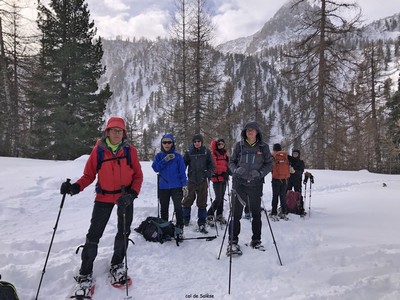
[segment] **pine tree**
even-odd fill
[[[32,101],[36,110],[34,122],[35,146],[39,157],[61,159],[72,159],[89,152],[98,136],[106,101],[110,98],[111,93],[107,84],[103,89],[99,89],[97,81],[106,69],[100,64],[103,53],[101,38],[95,40],[96,30],[94,26],[94,22],[89,20],[90,14],[88,7],[84,0],[51,0],[49,9],[39,2],[39,8],[38,25],[42,35],[41,40],[41,48],[39,58],[38,79],[35,92]]]

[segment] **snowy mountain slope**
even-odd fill
[[[311,215],[303,219],[290,214],[290,221],[270,223],[283,264],[280,266],[267,221],[264,215],[262,239],[267,251],[261,252],[242,245],[251,238],[250,222],[243,219],[240,240],[244,254],[232,261],[231,295],[228,294],[229,270],[229,258],[225,257],[226,240],[219,261],[218,256],[223,237],[223,230],[214,241],[197,240],[185,241],[178,247],[172,242],[161,244],[147,242],[134,231],[131,236],[135,243],[128,248],[129,274],[133,277],[134,283],[129,292],[136,299],[192,299],[196,298],[232,299],[380,299],[390,300],[400,299],[400,261],[399,212],[400,175],[373,174],[366,171],[352,172],[348,171],[310,170],[316,178],[311,190],[307,185],[307,195],[312,195],[306,199],[306,211],[311,205]],[[34,299],[62,198],[59,192],[60,185],[68,176],[74,181],[81,175],[87,155],[73,161],[49,161],[0,157],[0,272],[4,279],[15,284],[21,299]],[[89,223],[94,197],[92,185],[83,192],[73,197],[67,196],[61,215],[39,297],[44,300],[64,299],[73,282],[73,277],[79,270],[80,258],[75,253],[76,247],[84,242]],[[113,215],[101,241],[94,271],[98,283],[94,299],[124,299],[124,291],[113,289],[106,282],[106,273],[111,255],[113,239],[116,231],[116,219]],[[157,214],[156,185],[156,176],[151,167],[151,162],[142,162],[144,181],[142,191],[135,203],[133,228],[148,216]],[[269,209],[271,196],[270,175],[267,175],[264,190],[263,202]],[[198,237],[194,226],[185,229],[185,237]],[[192,217],[194,223],[197,210],[194,206]],[[228,217],[228,201],[225,205],[225,216]],[[210,236],[217,233],[210,228]]]

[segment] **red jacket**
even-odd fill
[[[215,168],[214,174],[211,178],[212,182],[221,182],[225,181],[224,176],[223,178],[222,173],[227,173],[228,171],[228,162],[229,160],[225,148],[222,153],[219,152],[217,148],[217,142],[216,140],[212,140],[210,145],[212,152],[212,156],[214,160]]]
[[[114,157],[113,153],[107,146],[104,138],[99,141],[93,149],[85,166],[83,176],[76,182],[79,184],[81,192],[96,179],[96,174],[98,177],[96,188],[97,192],[95,200],[101,202],[116,203],[121,194],[120,192],[114,194],[98,192],[99,188],[108,191],[116,191],[121,190],[121,186],[129,187],[139,195],[143,180],[143,175],[140,163],[139,162],[136,149],[131,144],[130,147],[131,167],[127,163],[126,158],[107,161],[106,160]],[[97,147],[102,147],[104,150],[104,158],[97,175],[97,169],[98,161],[97,157],[98,153]],[[123,147],[119,147],[119,149],[115,156],[118,157],[123,157],[124,155]],[[121,146],[126,145],[126,141],[121,144]]]

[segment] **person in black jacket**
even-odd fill
[[[191,212],[191,208],[196,198],[196,202],[198,209],[198,219],[197,223],[199,227],[199,231],[202,233],[208,233],[206,229],[207,207],[207,201],[208,183],[214,174],[215,166],[210,150],[205,147],[203,137],[201,134],[194,134],[192,141],[193,143],[186,152],[184,156],[184,162],[188,169],[187,173],[188,177],[188,186],[187,184],[188,193],[182,202],[182,208],[185,226],[188,226],[190,222]]]
[[[229,240],[233,242],[228,245],[227,255],[235,253],[242,253],[238,244],[241,227],[240,222],[244,206],[248,206],[252,216],[252,236],[250,246],[253,248],[262,250],[261,237],[261,229],[262,225],[261,218],[261,199],[263,192],[264,177],[272,171],[273,159],[268,145],[263,141],[259,126],[256,122],[249,122],[244,128],[241,133],[242,140],[236,143],[229,164],[230,171],[233,175],[233,187],[235,191],[232,207],[233,207],[232,218],[230,223]]]
[[[302,177],[305,167],[304,161],[300,159],[300,150],[296,149],[292,150],[292,155],[289,159],[290,164],[294,171],[294,173],[291,173],[288,183],[288,185],[287,190],[291,190],[294,188],[295,193],[296,192],[302,192]]]

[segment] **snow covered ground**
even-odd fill
[[[267,221],[264,214],[262,239],[267,251],[261,252],[244,246],[250,239],[251,233],[250,222],[243,219],[240,240],[244,254],[232,260],[231,291],[228,295],[229,271],[229,258],[225,256],[226,240],[219,261],[218,257],[224,231],[220,229],[218,238],[212,241],[198,240],[185,241],[178,248],[174,242],[161,244],[147,242],[134,231],[131,236],[135,243],[128,248],[129,273],[134,282],[128,293],[135,299],[339,299],[400,299],[400,195],[400,175],[373,174],[366,171],[351,172],[347,171],[309,170],[314,176],[316,181],[311,190],[311,214],[304,219],[292,214],[289,221],[272,222],[271,225],[283,266],[280,265]],[[4,280],[14,283],[22,300],[31,300],[35,297],[61,202],[60,185],[67,177],[76,180],[81,176],[87,155],[73,161],[49,161],[0,157],[0,273]],[[67,196],[63,208],[38,299],[65,299],[73,284],[73,276],[79,272],[80,256],[75,254],[76,247],[84,243],[90,220],[94,196],[94,189],[93,185],[74,197]],[[116,231],[116,217],[114,213],[99,246],[99,252],[94,269],[97,284],[93,300],[124,299],[125,291],[112,288],[106,282],[108,267]],[[143,162],[144,180],[142,191],[135,203],[133,229],[148,216],[157,216],[156,175],[151,168],[151,162]],[[265,183],[263,200],[266,207],[270,208],[271,190],[269,174]],[[199,237],[194,226],[185,230],[185,237]],[[228,218],[228,201],[224,213]],[[198,210],[194,207],[192,222]],[[309,196],[305,206],[309,212]],[[215,229],[210,229],[210,235],[216,234]],[[306,193],[310,195],[309,184]]]

